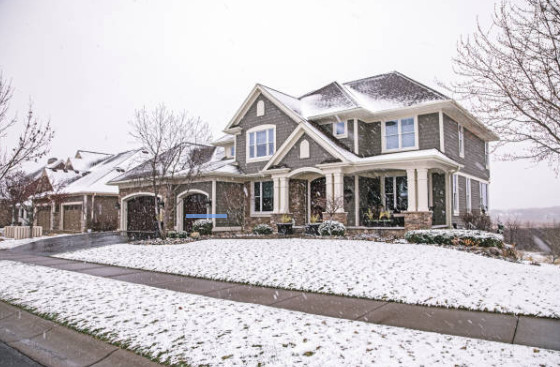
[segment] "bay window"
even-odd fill
[[[410,118],[396,119],[398,120],[385,121],[383,125],[384,129],[383,138],[384,138],[383,151],[405,150],[417,148],[417,125],[414,117],[408,117]]]
[[[399,176],[395,177],[385,177],[385,206],[386,210],[395,211],[403,211],[407,210],[408,206],[408,182],[406,176]]]
[[[275,152],[276,145],[275,136],[275,126],[271,125],[266,125],[251,129],[247,133],[247,161],[256,160],[262,160],[262,158],[270,158]]]
[[[253,187],[253,212],[258,213],[272,212],[274,204],[274,188],[273,181],[264,181],[262,182],[254,182]]]

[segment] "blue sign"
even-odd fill
[[[227,214],[186,214],[186,218],[189,219],[207,219],[216,218],[227,219]]]

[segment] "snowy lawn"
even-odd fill
[[[3,239],[0,243],[0,250],[3,250],[10,249],[36,241],[51,238],[64,236],[68,236],[70,234],[60,234],[58,235],[44,236],[38,237],[28,238],[17,240],[10,238],[0,237]]]
[[[174,364],[185,363],[192,366],[207,365],[240,366],[250,365],[283,366],[303,365],[310,366],[339,366],[402,365],[406,366],[465,365],[503,366],[508,365],[556,365],[560,363],[560,352],[411,330],[324,317],[284,310],[181,293],[45,267],[0,260],[0,298],[43,314],[48,314],[59,322],[67,322],[70,326],[125,345],[130,349]]]
[[[545,316],[560,318],[560,268],[549,265],[535,266],[508,262],[450,249],[424,245],[379,243],[367,241],[284,239],[269,239],[245,240],[209,240],[171,246],[144,246],[121,244],[56,255],[60,257],[207,278],[284,288],[420,304]]]

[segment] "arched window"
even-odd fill
[[[257,116],[263,116],[265,113],[265,107],[264,102],[263,100],[259,100],[257,103]]]
[[[309,144],[307,140],[303,140],[300,144],[300,159],[309,158],[310,155],[309,150]]]

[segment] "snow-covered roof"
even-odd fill
[[[210,144],[217,146],[221,146],[230,144],[234,143],[234,137],[231,135],[223,135],[223,136],[217,139]]]
[[[79,172],[83,172],[88,170],[96,164],[112,156],[110,154],[87,151],[82,150],[78,150],[74,157],[67,159],[66,164],[67,169],[71,169]]]
[[[94,165],[81,177],[64,188],[62,192],[66,194],[90,193],[107,194],[118,194],[118,187],[107,184],[112,180],[133,167],[134,167],[146,160],[146,156],[141,149],[136,149],[119,153],[114,155],[110,155],[106,158]]]

